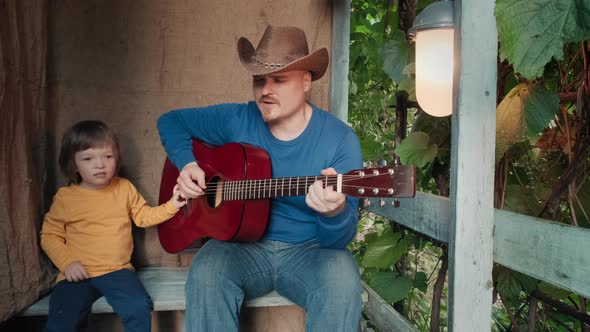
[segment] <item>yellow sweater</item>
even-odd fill
[[[73,262],[80,261],[88,273],[90,277],[95,277],[124,268],[133,269],[130,260],[133,249],[131,218],[138,227],[148,227],[164,222],[176,214],[178,210],[171,202],[155,207],[150,207],[131,182],[123,178],[114,177],[106,188],[94,190],[84,188],[78,185],[71,185],[60,188],[54,198],[51,208],[45,216],[41,232],[41,246],[60,271],[57,281],[65,279],[64,270]]]

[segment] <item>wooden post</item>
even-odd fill
[[[455,44],[454,102],[452,124],[451,178],[451,217],[449,267],[449,331],[489,331],[491,327],[493,244],[492,236],[494,221],[493,196],[494,170],[496,87],[497,75],[496,61],[497,55],[497,33],[494,12],[494,0],[465,1],[454,0]]]
[[[350,12],[351,0],[333,0],[332,31],[331,69],[330,96],[330,112],[344,122],[348,124],[348,83],[349,61],[350,27]]]

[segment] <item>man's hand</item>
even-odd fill
[[[200,168],[196,162],[191,162],[185,166],[181,171],[177,180],[178,188],[179,193],[181,197],[186,199],[193,198],[203,195],[206,188],[205,175],[204,171]],[[198,182],[196,185],[194,181]]]
[[[64,274],[68,282],[76,282],[84,280],[89,278],[88,274],[84,267],[81,263],[80,261],[76,261],[67,266],[69,267],[64,270]]]
[[[306,196],[306,204],[314,210],[327,217],[332,217],[337,215],[344,210],[346,203],[346,197],[344,194],[336,192],[332,186],[323,187],[322,181],[318,180],[312,184],[309,188],[308,194]],[[335,175],[338,173],[332,168],[328,168],[321,171],[322,175]]]

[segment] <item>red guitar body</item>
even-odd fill
[[[232,200],[224,201],[217,207],[203,195],[195,199],[189,200],[189,204],[168,221],[159,225],[158,230],[160,242],[165,250],[170,253],[176,253],[186,248],[196,240],[207,237],[230,241],[254,241],[261,238],[266,229],[270,207],[270,199],[240,200]],[[206,174],[206,183],[219,180],[228,181],[265,179],[271,177],[271,166],[270,159],[266,151],[246,144],[232,143],[218,147],[214,147],[198,141],[193,141],[194,156],[198,156],[200,166]],[[178,170],[169,159],[166,159],[160,186],[159,203],[163,204],[170,199],[179,174]]]
[[[271,163],[267,152],[257,147],[241,143],[231,143],[217,147],[193,140],[193,152],[199,161],[199,165],[205,174],[207,187],[204,195],[188,200],[187,205],[172,218],[158,226],[160,242],[167,252],[176,253],[188,247],[197,240],[209,237],[225,241],[240,241],[249,242],[259,240],[265,232],[269,218],[271,198],[306,195],[310,185],[321,179],[324,186],[330,186],[339,192],[356,197],[415,197],[415,167],[395,165],[390,167],[368,168],[351,171],[345,174],[322,175],[295,177],[271,178]],[[171,198],[179,173],[178,169],[167,159],[164,166],[160,188],[160,204],[167,202]]]

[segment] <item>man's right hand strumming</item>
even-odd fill
[[[204,171],[198,166],[197,162],[191,162],[184,166],[184,167],[181,171],[177,180],[178,188],[181,197],[188,199],[197,197],[203,195],[206,188],[206,184],[205,175]]]

